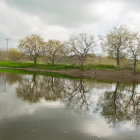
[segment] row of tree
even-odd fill
[[[39,36],[34,34],[30,36],[28,36],[20,40],[19,44],[19,48],[22,53],[23,54],[30,57],[30,58],[34,60],[34,62],[35,66],[39,57],[46,56],[51,62],[53,66],[58,56],[66,56],[64,55],[70,56],[72,55],[77,57],[81,65],[81,69],[83,69],[84,64],[88,56],[94,53],[94,48],[97,47],[97,41],[95,41],[95,39],[94,35],[85,33],[79,33],[81,34],[72,35],[69,39],[68,41],[62,43],[61,41],[55,40],[50,40],[47,42],[43,41],[45,40]],[[115,27],[108,33],[105,36],[99,37],[100,46],[102,46],[105,51],[106,51],[108,55],[115,59],[119,70],[120,68],[120,59],[125,57],[126,58],[130,60],[133,60],[134,72],[136,71],[136,67],[140,52],[140,38],[138,34],[138,33],[130,31],[129,29],[124,26],[118,26],[120,27]]]
[[[76,55],[79,60],[81,65],[81,69],[83,69],[84,62],[85,62],[89,53],[93,53],[91,51],[95,45],[95,42],[94,37],[95,36],[84,33],[83,33],[76,35],[72,36],[68,42],[65,42],[63,43],[57,40],[50,40],[47,42],[46,42],[39,36],[34,34],[30,36],[25,37],[25,38],[20,40],[19,47],[20,51],[25,55],[30,57],[30,58],[34,60],[34,64],[36,65],[37,63],[37,59],[46,55],[51,62],[54,67],[55,61],[59,56],[74,55]]]

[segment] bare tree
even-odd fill
[[[131,33],[129,36],[129,38],[127,42],[127,50],[128,54],[127,52],[129,58],[133,60],[133,71],[136,72],[136,68],[138,60],[140,53],[140,39],[137,34],[138,33]]]
[[[101,38],[101,43],[105,50],[107,50],[108,55],[114,58],[115,60],[116,58],[117,65],[119,70],[120,68],[120,59],[124,57],[125,56],[126,48],[126,42],[128,38],[129,32],[127,28],[123,26],[118,26],[120,27],[114,27],[110,32],[105,35],[105,37]]]
[[[47,42],[47,46],[46,53],[47,57],[48,57],[52,64],[53,67],[55,63],[56,58],[57,59],[59,59],[57,58],[65,54],[65,49],[63,43],[59,42],[61,41],[54,40],[50,40]]]
[[[37,59],[45,54],[45,48],[46,44],[44,40],[39,36],[35,34],[33,34],[33,35],[25,37],[25,38],[20,40],[19,44],[19,48],[23,54],[27,55],[28,56],[32,59],[34,60],[35,67],[37,63]]]
[[[68,49],[69,47],[70,52],[78,57],[79,60],[81,65],[81,69],[83,70],[84,64],[87,58],[88,54],[92,51],[95,46],[96,43],[95,42],[94,36],[92,35],[91,35],[84,33],[79,33],[81,34],[71,36],[71,37],[67,43],[66,42]]]

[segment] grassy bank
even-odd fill
[[[0,68],[0,72],[20,73],[23,74],[34,74],[34,73],[43,75],[59,77],[77,79],[82,78],[87,79],[91,79],[104,81],[123,82],[135,82],[133,81],[140,83],[140,73],[134,73],[130,71],[118,71],[116,67],[114,67],[106,65],[94,65],[96,66],[91,65],[87,65],[85,66],[85,70],[83,71],[79,70],[80,66],[66,65],[56,65],[53,67],[49,64],[39,64],[37,65],[37,69],[35,68],[34,67],[33,63],[25,63],[17,62],[19,63],[11,62],[0,62],[0,66],[4,68]],[[86,72],[86,69],[96,69],[96,75],[94,74],[95,70],[87,70]],[[73,69],[70,69],[71,68]],[[66,70],[63,70],[64,69]],[[107,70],[108,69],[110,70]]]
[[[80,69],[80,66],[76,65],[71,65],[61,64],[57,64],[54,66],[53,66],[50,64],[37,64],[36,68],[39,69],[54,70],[70,69]],[[3,67],[19,68],[35,68],[33,63],[31,62],[18,62],[4,61],[0,61],[0,66]],[[99,70],[110,69],[115,70],[118,68],[112,65],[85,65],[84,68],[87,69],[101,69]]]
[[[78,79],[81,77],[77,77],[69,76],[64,74],[51,72],[45,72],[37,71],[39,72],[34,71],[22,70],[10,69],[2,68],[1,70],[0,68],[0,72],[5,72],[3,73],[7,72],[5,73],[18,74],[28,74],[32,75],[35,74],[39,75],[52,76],[59,78],[65,78],[74,79]]]

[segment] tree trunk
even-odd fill
[[[135,74],[136,70],[136,58],[134,61],[134,70],[133,70]]]
[[[34,72],[32,79],[32,80],[36,85],[36,72]]]
[[[81,70],[84,70],[84,63],[85,62],[81,61]]]
[[[34,61],[34,65],[36,68],[37,62],[37,58],[35,56]]]
[[[52,66],[56,65],[55,64],[54,59],[52,59],[51,63],[52,61]]]
[[[118,57],[117,59],[117,65],[119,71],[120,69],[120,62]]]
[[[114,107],[112,108],[114,108],[114,112],[113,113],[115,116],[116,118],[117,114],[117,97],[119,85],[119,82],[117,82],[115,90],[113,93],[114,94],[113,97],[114,97],[113,102]],[[114,125],[115,127],[115,122]]]
[[[116,55],[117,63],[118,70],[120,70],[120,52],[118,47],[117,52],[117,57]]]

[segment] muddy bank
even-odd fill
[[[20,70],[32,71],[45,72],[51,72],[58,73],[70,76],[77,77],[81,77],[93,79],[109,81],[124,82],[135,82],[140,83],[140,72],[134,73],[130,71],[124,70],[117,71],[113,70],[86,70],[82,71],[78,69],[61,70],[46,70],[42,69],[28,68],[14,68],[0,67],[1,68],[11,69]]]
[[[123,82],[136,82],[140,83],[140,72],[134,73],[130,71],[122,70],[122,71],[106,70],[88,70],[84,71],[76,70],[70,70],[62,71],[64,70],[60,71],[64,74],[76,77],[80,76],[93,79],[102,80],[110,81]]]

